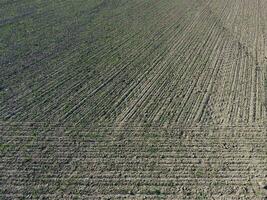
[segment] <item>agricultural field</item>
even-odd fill
[[[182,199],[241,199],[256,200],[267,199],[267,1],[263,0],[77,0],[0,0],[0,178],[0,199]]]

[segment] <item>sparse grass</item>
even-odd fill
[[[200,178],[201,177],[205,176],[206,173],[204,169],[200,168],[197,168],[195,172],[196,177]]]
[[[161,195],[162,194],[160,190],[159,189],[155,189],[147,192],[149,193],[147,194],[152,195]]]

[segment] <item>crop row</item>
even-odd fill
[[[184,130],[155,128],[147,129],[146,127],[128,130],[120,128],[111,128],[90,130],[86,129],[82,130],[70,129],[65,130],[49,128],[30,129],[30,127],[6,126],[2,128],[1,145],[1,171],[0,176],[3,181],[2,194],[13,197],[22,195],[32,197],[36,195],[45,197],[53,194],[59,198],[63,195],[92,198],[104,198],[111,194],[113,198],[125,198],[129,195],[136,195],[141,197],[153,195],[159,197],[163,195],[176,197],[195,198],[201,194],[214,197],[220,193],[220,198],[242,197],[260,199],[264,193],[261,183],[266,180],[266,130],[257,128],[247,131],[230,129],[226,131],[198,130]]]
[[[164,2],[156,0],[150,2],[142,1],[128,2],[116,1],[104,1],[99,4],[81,7],[82,2],[77,2],[77,18],[73,18],[65,13],[44,25],[44,22],[55,14],[47,4],[42,9],[43,13],[30,15],[34,23],[40,19],[44,20],[31,32],[33,41],[40,39],[40,34],[54,27],[67,28],[69,36],[65,36],[58,32],[58,37],[46,55],[37,61],[33,61],[25,55],[15,59],[13,63],[4,64],[2,93],[4,102],[0,108],[1,119],[9,121],[57,122],[63,125],[72,124],[85,125],[98,123],[102,124],[113,123],[133,123],[137,124],[154,123],[161,125],[172,124],[196,125],[201,124],[242,125],[264,124],[266,116],[265,103],[265,68],[266,64],[264,7],[265,3],[261,1],[202,1],[197,3],[180,1],[172,1]],[[69,1],[62,4],[56,4],[54,9],[61,9],[69,6]],[[38,47],[40,51],[46,51],[45,37]],[[67,20],[61,27],[58,22]],[[22,65],[20,60],[30,60]],[[72,25],[77,28],[71,30]],[[10,24],[15,26],[16,21]]]

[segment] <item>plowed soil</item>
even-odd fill
[[[267,198],[267,40],[267,1],[261,0],[110,0],[49,0],[45,1],[23,0],[0,0],[0,159],[0,199],[7,199],[249,199],[254,200]]]

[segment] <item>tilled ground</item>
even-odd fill
[[[8,125],[1,125],[1,192],[4,199],[24,198],[81,199],[207,199],[263,199],[266,195],[266,172],[267,168],[266,127],[204,127],[162,127],[152,126],[148,127],[134,126],[96,127],[92,128],[67,127],[30,124],[26,125],[18,124]]]
[[[0,0],[0,159],[0,199],[7,199],[252,199],[263,199],[267,197],[267,94],[267,1],[263,0],[108,0],[49,0],[45,1],[25,0]]]

